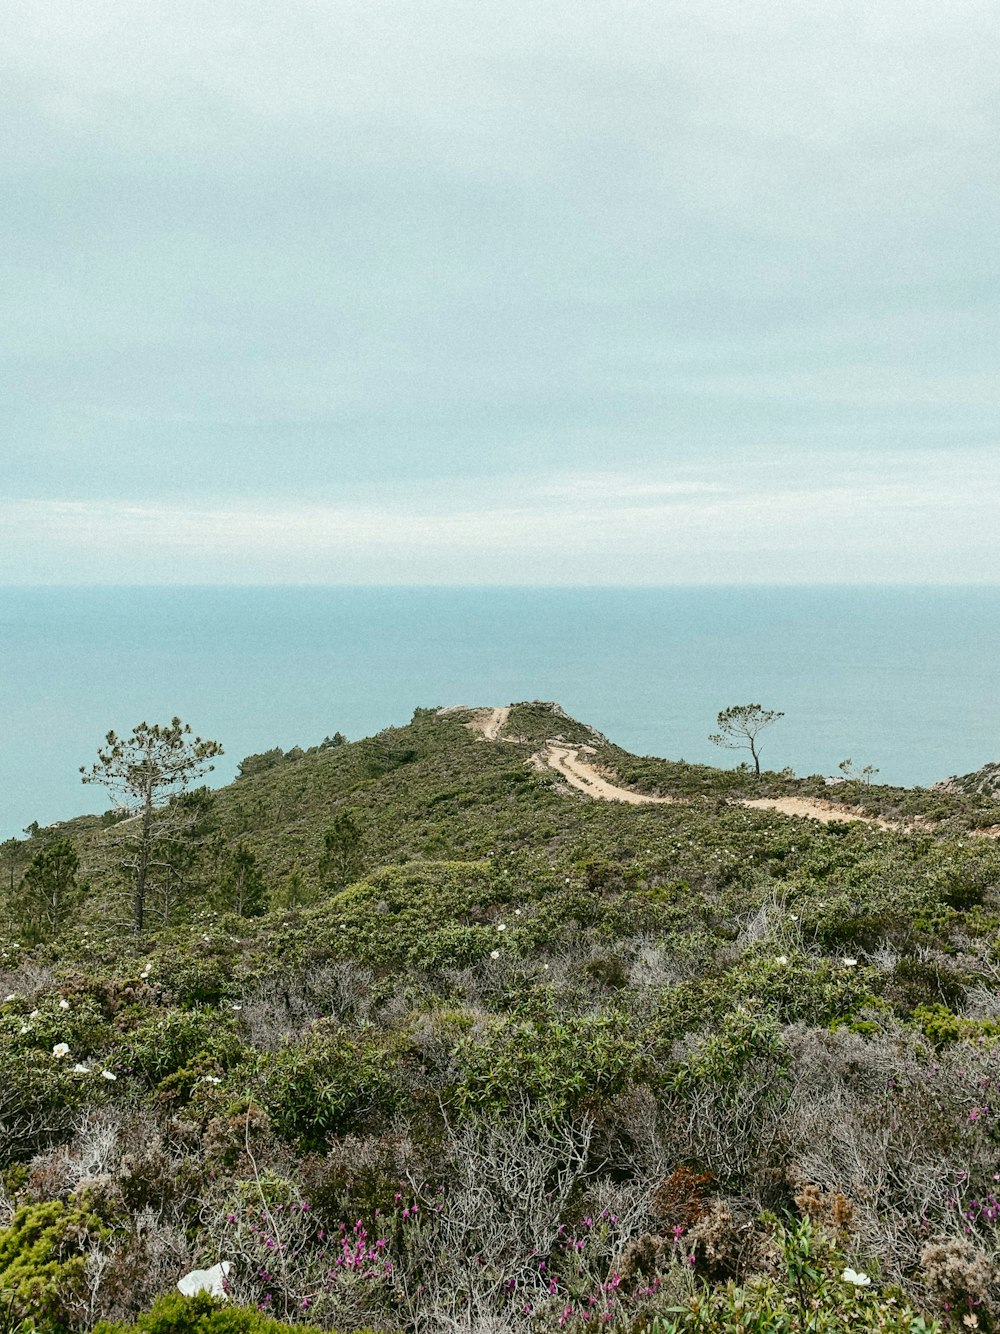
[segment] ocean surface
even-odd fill
[[[228,782],[243,756],[275,746],[312,745],[339,729],[352,740],[409,720],[415,706],[501,704],[520,699],[551,699],[632,751],[730,766],[742,757],[707,742],[720,708],[753,701],[786,714],[764,737],[764,766],[830,775],[844,757],[880,768],[879,781],[922,785],[1000,758],[1000,588],[667,588],[663,589],[271,588],[0,589],[0,838],[109,805],[100,789],[80,785],[79,767],[90,763],[109,728],[127,734],[138,721],[165,722],[175,713],[226,748],[211,782]]]

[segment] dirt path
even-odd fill
[[[532,757],[538,768],[548,768],[556,772],[572,787],[596,799],[639,805],[654,804],[685,804],[682,798],[655,796],[616,786],[605,778],[593,765],[580,756],[585,753],[595,754],[591,748],[550,742]],[[813,819],[825,824],[840,821],[857,821],[888,830],[906,830],[909,826],[885,821],[877,817],[867,816],[831,802],[817,799],[788,797],[776,798],[742,799],[737,803],[750,809],[769,810],[795,817]]]
[[[604,776],[587,757],[597,755],[591,746],[549,741],[531,757],[531,763],[540,773],[549,770],[557,774],[572,788],[594,799],[634,805],[667,804],[687,804],[683,798],[653,795],[617,786]],[[857,821],[886,830],[907,831],[913,827],[899,822],[890,822],[829,801],[811,798],[782,797],[771,798],[741,799],[737,804],[751,809],[768,810],[794,817],[811,819],[826,824],[841,821]],[[467,714],[466,726],[478,732],[488,741],[517,740],[500,736],[510,715],[510,707],[477,708],[451,706],[439,710],[439,715]]]
[[[615,786],[606,779],[591,765],[580,758],[581,751],[591,749],[550,742],[536,755],[542,767],[548,767],[562,776],[569,785],[596,799],[639,805],[646,804],[673,804],[676,799],[669,797],[658,797],[633,791]]]
[[[491,741],[499,740],[499,735],[506,724],[510,713],[510,706],[493,708],[488,718],[482,728],[484,738]]]
[[[740,804],[751,809],[771,810],[787,815],[813,819],[825,824],[850,820],[874,825],[885,830],[906,830],[909,826],[884,820],[879,817],[866,816],[847,807],[819,799],[787,797],[774,798],[742,799]]]
[[[511,710],[511,706],[497,707],[469,707],[456,705],[438,709],[438,717],[459,714],[468,714],[465,725],[472,730],[481,732],[484,739],[491,741],[501,740],[500,734],[507,722]]]

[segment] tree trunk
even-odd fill
[[[134,901],[134,933],[139,936],[144,928],[146,888],[148,866],[150,850],[152,807],[152,795],[151,791],[146,794],[143,809],[143,820],[138,862],[136,869],[136,875]]]

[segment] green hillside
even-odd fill
[[[229,1260],[230,1309],[172,1299],[142,1329],[258,1329],[269,1319],[341,1330],[843,1330],[993,1329],[999,1307],[1000,848],[978,831],[1000,823],[989,795],[914,791],[704,767],[628,754],[551,704],[514,704],[488,740],[481,712],[417,709],[411,723],[350,744],[337,735],[310,749],[248,756],[230,787],[189,791],[153,813],[143,933],[132,930],[140,814],[85,817],[2,846],[6,937],[0,949],[0,1137],[5,1195],[0,1201],[0,1288],[14,1330],[87,1331],[101,1317],[129,1326],[187,1271]],[[616,786],[674,801],[635,805],[591,798],[553,770],[545,744],[557,740]],[[827,802],[823,823],[742,805],[761,798]]]

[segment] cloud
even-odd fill
[[[796,456],[776,454],[764,462],[747,456],[721,478],[693,466],[673,478],[616,473],[494,478],[488,485],[420,490],[337,505],[179,507],[87,502],[13,501],[0,506],[5,564],[21,583],[581,583],[585,584],[883,582],[984,582],[1000,553],[994,520],[1000,497],[1000,460],[993,451],[968,451],[946,461],[932,454],[898,453],[873,459],[858,454],[834,461],[818,473]]]
[[[190,578],[202,524],[207,568],[238,546],[260,578],[272,551],[293,571],[297,542],[333,577],[332,551],[382,550],[388,576],[449,538],[460,555],[432,563],[443,579],[469,568],[464,533],[478,526],[517,578],[576,569],[537,533],[585,511],[610,547],[624,529],[658,578],[690,564],[656,525],[671,497],[713,550],[736,532],[771,552],[767,527],[717,491],[743,456],[783,459],[824,482],[820,500],[804,485],[800,510],[832,515],[838,475],[861,447],[881,458],[930,450],[950,458],[996,442],[994,161],[1000,114],[993,70],[1000,11],[987,1],[766,0],[742,7],[683,0],[421,0],[148,1],[9,0],[0,10],[0,208],[4,411],[0,487],[21,502],[24,568],[49,572],[70,515],[31,510],[29,502],[85,500],[95,517],[71,519],[101,570],[100,524],[124,533],[120,574],[143,579],[170,573],[164,553],[184,549]],[[487,490],[535,497],[505,519],[480,500]],[[925,570],[934,533],[915,551],[905,544],[891,570]],[[396,495],[397,484],[421,495],[427,535]],[[436,489],[473,496],[446,513],[422,498]],[[950,556],[948,569],[972,568],[971,557]],[[612,566],[579,565],[594,579]]]

